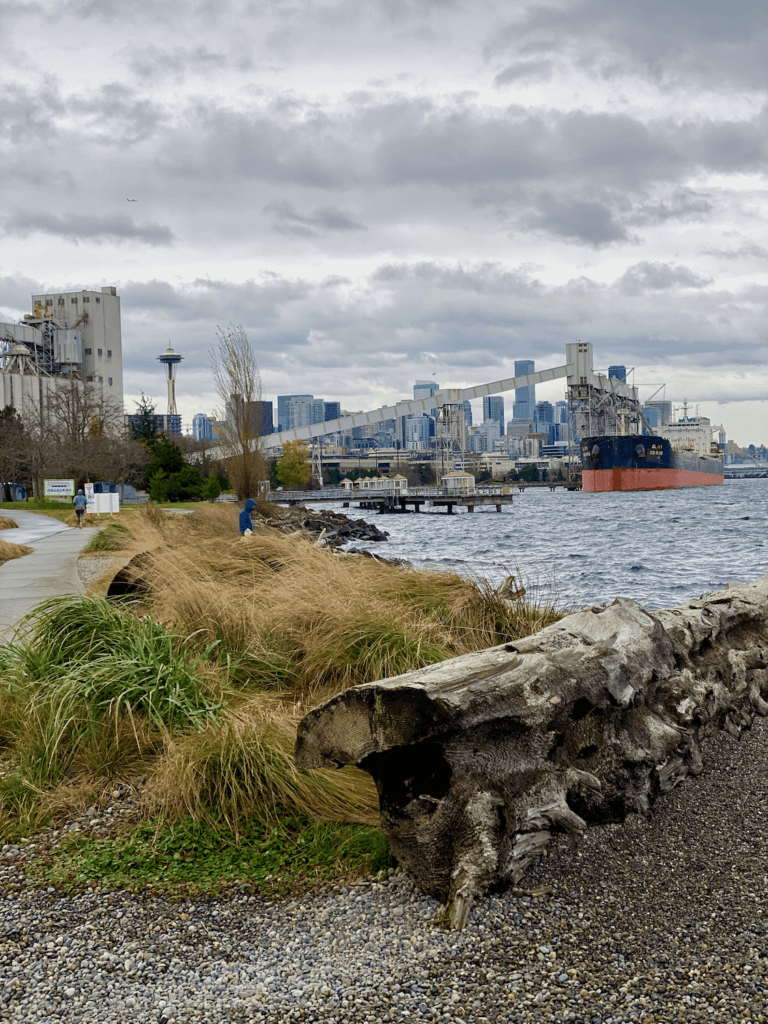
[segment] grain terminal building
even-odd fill
[[[0,408],[11,406],[24,417],[37,414],[66,382],[78,377],[92,385],[91,394],[97,402],[121,417],[123,409],[123,380],[120,300],[115,287],[109,286],[96,291],[88,290],[32,295],[33,313],[26,315],[18,324],[0,323]]]

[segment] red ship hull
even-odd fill
[[[722,485],[724,478],[722,474],[709,472],[700,472],[677,468],[615,467],[605,469],[583,470],[582,485],[584,491],[597,492],[671,489],[712,485]]]

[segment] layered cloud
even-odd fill
[[[36,233],[58,237],[78,244],[89,242],[100,244],[111,242],[116,243],[131,241],[144,243],[151,246],[170,245],[174,242],[174,235],[167,226],[152,222],[137,223],[128,215],[95,216],[87,213],[60,216],[46,212],[25,210],[16,212],[5,220],[3,226],[6,234],[24,238]]]
[[[762,2],[579,0],[511,5],[489,0],[354,0],[199,3],[46,0],[37,5],[7,5],[2,134],[6,151],[5,264],[14,280],[37,280],[48,288],[117,284],[123,296],[126,378],[137,392],[161,341],[186,349],[185,378],[207,396],[204,353],[218,322],[243,322],[258,346],[267,387],[278,393],[315,391],[356,406],[408,391],[413,377],[438,372],[444,383],[492,379],[515,357],[557,362],[567,340],[594,340],[601,361],[637,366],[649,380],[666,371],[676,392],[713,394],[712,379],[739,381],[730,371],[764,373],[765,268],[768,257],[768,27]],[[746,380],[742,392],[755,398],[761,388]],[[8,316],[26,311],[9,300]],[[35,54],[25,43],[35,31]]]

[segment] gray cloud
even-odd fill
[[[569,240],[589,245],[596,248],[627,239],[626,229],[619,223],[614,214],[605,204],[597,201],[562,198],[547,194],[539,197],[536,210],[522,216],[521,223],[523,228],[545,232]]]
[[[327,189],[339,188],[354,184],[354,158],[345,139],[334,138],[333,127],[328,118],[321,114],[303,109],[299,112],[290,108],[296,105],[291,103],[273,112],[259,107],[246,114],[219,108],[206,109],[201,103],[196,108],[196,132],[174,132],[168,138],[159,155],[159,169],[166,175],[180,179],[189,178],[241,181],[254,180],[295,184]]]
[[[167,116],[167,112],[151,99],[137,95],[134,89],[122,83],[112,82],[91,93],[69,97],[66,104],[67,114],[76,116],[80,124],[79,133],[114,148],[116,143],[122,146],[144,142],[154,135]]]
[[[666,291],[672,289],[698,289],[706,287],[712,283],[711,279],[702,277],[687,267],[659,262],[641,262],[627,269],[619,283],[619,288],[628,295],[637,295],[648,292]]]
[[[57,120],[64,115],[66,109],[57,82],[48,76],[38,89],[34,90],[13,81],[4,86],[0,100],[0,132],[10,145],[24,145],[32,141],[49,143],[56,135],[58,131]]]
[[[118,243],[130,241],[136,241],[152,246],[166,246],[174,244],[175,236],[168,226],[153,222],[137,223],[127,215],[100,215],[70,213],[59,216],[48,213],[20,210],[5,220],[4,229],[7,234],[25,238],[36,232],[60,237],[76,244],[89,241],[101,244],[108,242]]]
[[[3,117],[4,168],[14,190],[8,229],[20,242],[4,246],[16,280],[38,278],[45,289],[119,284],[123,300],[126,378],[152,394],[157,352],[172,338],[187,357],[182,368],[189,388],[209,389],[206,353],[217,323],[244,322],[259,352],[268,389],[347,393],[357,406],[409,390],[411,378],[436,371],[442,383],[494,379],[525,355],[556,364],[574,336],[593,341],[601,364],[644,362],[656,379],[683,373],[690,398],[698,373],[704,390],[733,363],[740,372],[764,366],[764,293],[752,286],[766,259],[768,123],[764,8],[751,1],[572,0],[506,5],[516,22],[482,49],[491,26],[499,24],[498,0],[323,0],[192,0],[135,0],[50,0],[40,8],[7,5]],[[163,255],[162,273],[148,245]]]
[[[159,281],[122,287],[124,313],[129,319],[140,313],[138,336],[148,352],[169,336],[184,337],[186,368],[201,360],[217,323],[225,319],[244,323],[268,382],[290,371],[294,387],[317,393],[339,391],[339,381],[373,372],[394,392],[407,390],[427,352],[444,379],[476,383],[497,378],[512,358],[542,359],[541,365],[557,365],[564,356],[566,343],[576,336],[594,342],[599,366],[612,362],[672,369],[692,362],[707,368],[760,365],[764,348],[760,301],[765,302],[768,289],[716,290],[689,268],[678,264],[638,263],[611,285],[578,276],[561,285],[547,285],[525,269],[512,270],[497,262],[467,263],[424,261],[383,264],[364,280],[315,282],[267,274],[242,283],[200,279],[181,286]],[[639,306],[646,291],[654,297],[651,305]],[[145,337],[147,322],[152,324],[158,338]],[[740,339],[737,352],[730,341],[735,335]]]
[[[688,188],[680,188],[673,191],[664,198],[656,200],[641,200],[633,210],[628,221],[634,225],[661,225],[668,221],[678,221],[689,222],[706,220],[716,208],[710,195],[698,193]]]
[[[3,164],[3,177],[8,185],[18,186],[23,185],[35,190],[46,190],[52,193],[61,194],[74,194],[77,190],[75,176],[68,170],[61,170],[42,163],[31,155]]]
[[[663,0],[566,0],[559,5],[536,3],[486,43],[488,56],[511,49],[529,47],[535,44],[539,50],[569,52],[582,64],[614,74],[619,63],[626,69],[640,70],[656,81],[675,82],[686,78],[705,79],[710,86],[715,73],[719,79],[761,88],[768,82],[768,25],[762,0],[747,0],[735,5],[719,0],[680,0],[672,4]]]
[[[730,260],[749,259],[768,259],[768,247],[752,242],[747,241],[735,247],[728,248],[724,247],[703,247],[702,250],[706,255],[714,256],[720,259]]]
[[[540,59],[542,60],[531,59],[518,61],[496,74],[493,81],[495,86],[502,87],[526,79],[547,79],[552,76],[554,69],[554,63],[550,60]]]
[[[307,238],[317,238],[330,232],[367,231],[365,226],[343,211],[335,207],[322,207],[309,214],[302,214],[288,200],[272,201],[264,207],[264,212],[273,214],[272,230],[283,234]]]
[[[245,57],[235,58],[224,52],[213,52],[202,44],[194,49],[178,47],[171,50],[152,46],[137,53],[134,47],[129,48],[131,69],[141,80],[174,77],[179,79],[192,74],[204,75],[214,72],[222,72],[231,67],[241,72],[252,70],[253,61]]]

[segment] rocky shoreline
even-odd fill
[[[322,536],[324,545],[334,548],[340,548],[353,541],[382,542],[389,538],[389,534],[362,519],[353,519],[341,513],[325,509],[318,511],[296,506],[285,508],[269,503],[259,502],[256,507],[254,520],[282,532],[290,533],[300,530],[318,538]]]
[[[690,779],[656,804],[652,816],[589,829],[576,852],[565,845],[551,850],[515,889],[479,900],[463,933],[443,930],[439,904],[415,890],[403,873],[280,902],[263,899],[244,887],[228,898],[173,903],[153,896],[91,890],[74,896],[26,887],[20,847],[4,847],[0,859],[0,1021],[16,1024],[61,1021],[263,1024],[298,1021],[346,1024],[386,1021],[453,1022],[457,1024],[548,1021],[600,1024],[762,1021],[768,1019],[768,875],[768,723],[762,719],[739,741],[724,733],[706,743],[703,775]]]

